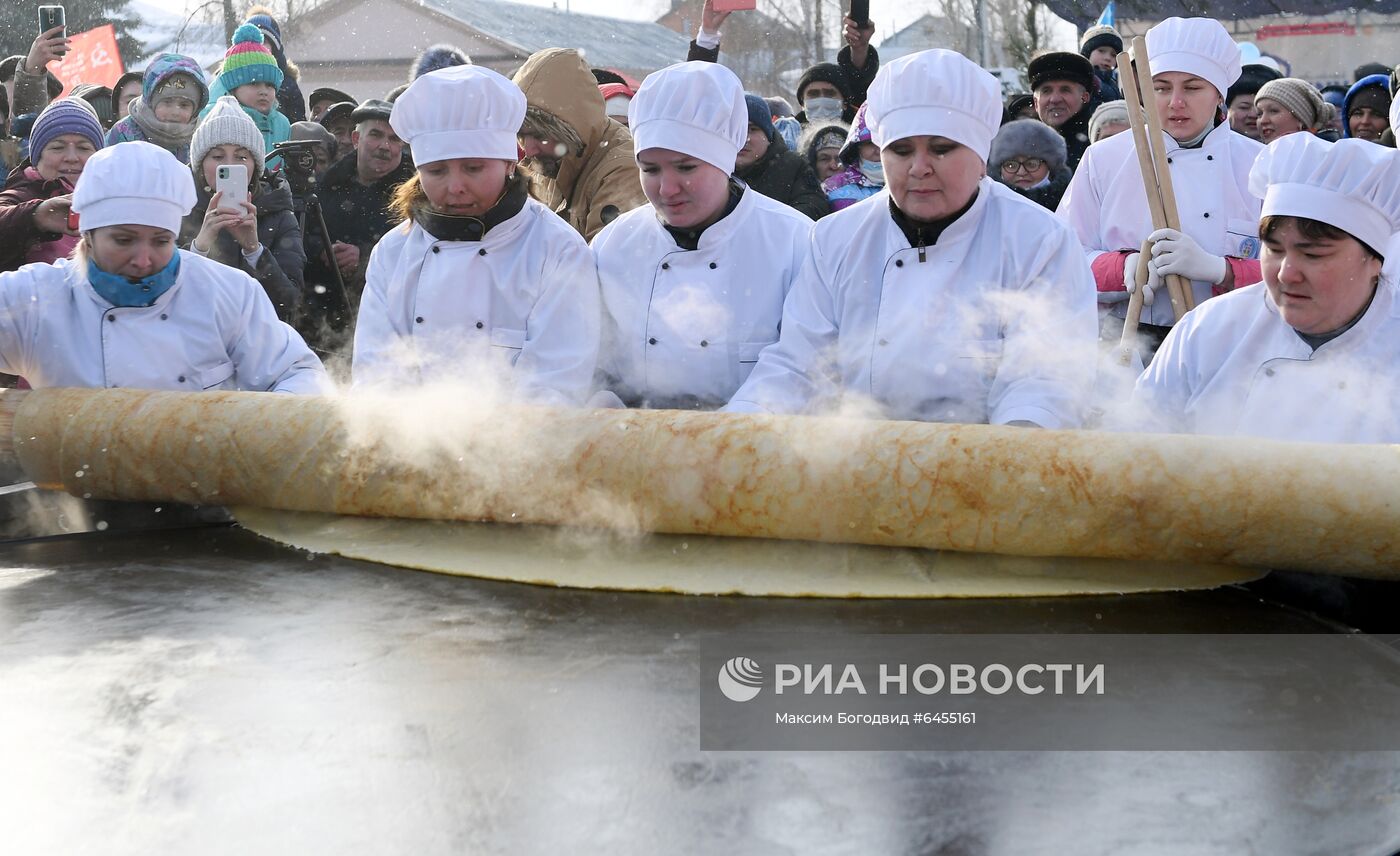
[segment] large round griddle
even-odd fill
[[[7,851],[19,853],[458,853],[857,854],[1388,853],[1400,846],[1400,753],[704,753],[698,749],[696,648],[707,636],[742,632],[903,633],[1333,632],[1336,627],[1238,590],[1118,597],[949,601],[774,600],[566,590],[434,575],[284,549],[232,527],[147,533],[75,535],[0,545],[0,801],[7,818]]]

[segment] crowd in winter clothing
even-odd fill
[[[333,86],[303,96],[277,20],[264,8],[251,9],[215,70],[170,52],[107,87],[53,88],[41,61],[62,52],[62,35],[42,34],[29,55],[1,64],[8,104],[31,112],[0,200],[0,278],[26,295],[44,265],[74,294],[89,286],[98,305],[141,310],[170,299],[182,277],[207,276],[261,307],[254,314],[291,365],[306,366],[303,348],[354,384],[410,384],[460,376],[461,365],[480,360],[522,397],[551,404],[808,412],[838,406],[899,418],[1077,427],[1089,420],[1095,343],[1116,344],[1135,299],[1142,300],[1137,356],[1159,377],[1156,348],[1179,352],[1178,309],[1154,296],[1169,276],[1183,276],[1199,305],[1251,291],[1279,312],[1264,251],[1284,242],[1282,226],[1261,235],[1272,182],[1311,158],[1395,191],[1391,100],[1397,77],[1367,68],[1346,91],[1329,93],[1263,65],[1242,65],[1238,45],[1211,19],[1167,19],[1146,36],[1180,218],[1179,229],[1154,228],[1144,197],[1132,121],[1116,69],[1124,40],[1109,26],[1088,29],[1077,52],[1047,51],[1026,67],[1030,92],[1004,98],[997,80],[954,51],[923,51],[882,66],[868,24],[845,19],[845,48],[800,75],[794,101],[749,91],[721,61],[723,14],[708,5],[686,60],[637,81],[562,47],[535,52],[507,79],[451,45],[433,45],[414,62],[404,85],[363,101]],[[138,265],[102,243],[91,210],[108,230],[124,223],[109,198],[120,191],[150,202],[128,206],[131,229],[168,231],[170,246]],[[273,374],[236,371],[204,387],[280,388]],[[135,189],[112,176],[138,162],[166,183]],[[36,352],[6,363],[32,385],[57,377],[34,362]],[[187,388],[210,377],[193,369],[151,384]],[[1366,247],[1382,259],[1390,242],[1368,232]],[[1363,203],[1388,218],[1390,199],[1371,195]],[[1193,354],[1212,353],[1192,321]],[[291,140],[310,145],[306,157],[277,148]],[[1355,237],[1357,223],[1323,221]],[[1198,424],[1232,431],[1214,415]]]

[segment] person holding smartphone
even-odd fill
[[[30,155],[10,174],[0,195],[0,270],[14,270],[25,264],[48,263],[67,256],[79,240],[77,234],[68,223],[71,194],[89,158],[103,146],[103,132],[95,112],[87,102],[76,98],[64,98],[50,104],[35,121],[30,137]]]
[[[178,242],[194,253],[246,272],[262,285],[281,320],[295,322],[303,305],[303,281],[306,256],[289,185],[282,177],[266,172],[262,133],[232,96],[223,96],[193,133],[190,161],[198,197],[192,209],[183,219]],[[245,176],[245,186],[221,191],[218,173],[221,166],[235,167],[234,172]],[[230,199],[236,190],[241,199]]]
[[[82,237],[71,258],[0,274],[0,372],[24,377],[33,388],[58,387],[97,388],[124,387],[179,391],[236,390],[325,395],[334,389],[322,365],[293,329],[279,321],[262,288],[246,274],[176,247],[182,217],[196,201],[191,171],[166,150],[145,142],[125,142],[103,149],[89,160],[72,195]]]
[[[46,69],[50,63],[60,62],[69,49],[70,43],[62,25],[42,29],[32,43],[28,54],[10,57],[0,64],[0,80],[4,81],[12,108],[11,114],[17,116],[41,112],[50,101],[59,97],[64,87],[61,81]]]

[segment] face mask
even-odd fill
[[[806,114],[809,120],[818,121],[838,120],[842,114],[842,104],[841,99],[818,97],[805,100],[805,106]]]
[[[165,267],[151,275],[133,282],[126,277],[101,270],[93,261],[88,260],[87,278],[97,294],[116,307],[149,307],[176,282],[180,266],[180,256],[177,250]]]
[[[859,162],[859,169],[862,175],[872,184],[883,185],[885,181],[883,166],[882,161],[870,161],[862,159]]]

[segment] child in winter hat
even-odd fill
[[[290,139],[290,122],[278,108],[277,90],[281,86],[284,76],[275,58],[265,45],[263,31],[251,23],[244,23],[234,33],[232,42],[210,93],[211,103],[226,94],[233,96],[258,128],[263,137],[265,149],[269,150],[277,144]],[[274,168],[280,165],[280,159],[274,158],[268,164]],[[206,107],[204,113],[208,113],[210,108]]]
[[[128,116],[115,124],[107,136],[108,145],[132,141],[147,141],[166,149],[183,161],[188,159],[190,140],[198,123],[195,115],[205,107],[209,94],[203,69],[191,57],[166,52],[151,62],[143,78],[141,95],[130,103]]]
[[[884,187],[885,182],[879,147],[871,140],[871,134],[866,121],[866,105],[863,104],[857,111],[839,155],[841,162],[845,165],[844,169],[823,182],[822,187],[834,212],[841,210],[878,193]]]

